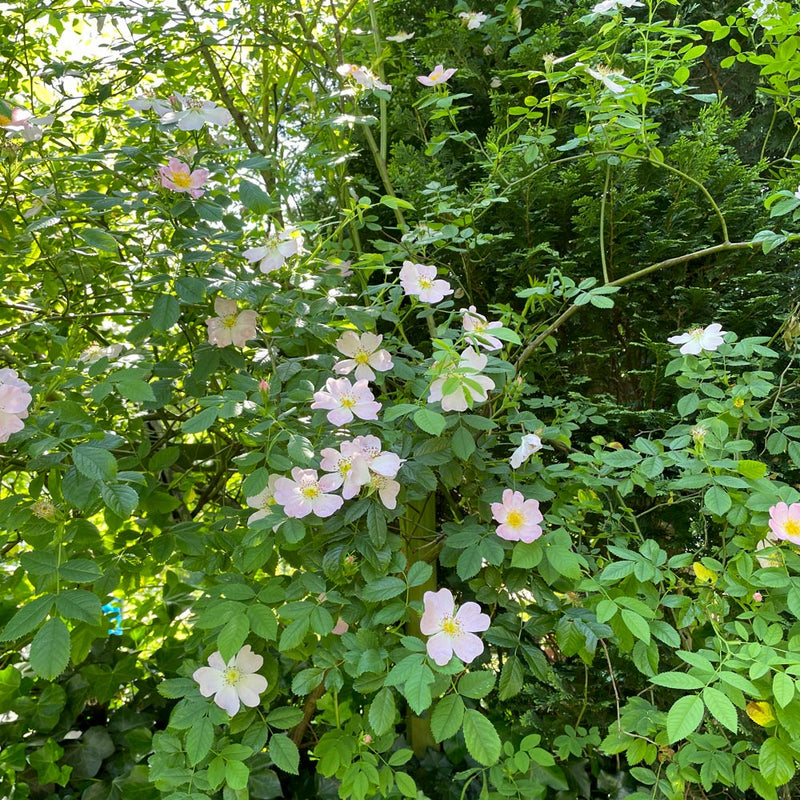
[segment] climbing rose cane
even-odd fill
[[[201,694],[205,697],[214,696],[214,702],[232,717],[240,710],[240,703],[252,708],[259,705],[259,695],[267,689],[267,680],[256,672],[263,665],[263,657],[253,653],[250,645],[244,645],[239,651],[226,665],[219,651],[212,653],[208,660],[209,666],[197,669],[192,676],[199,685]]]
[[[456,610],[453,596],[449,589],[443,588],[436,592],[426,591],[423,597],[424,611],[420,623],[420,632],[430,637],[427,642],[427,652],[437,665],[444,666],[450,661],[454,652],[464,663],[469,663],[482,654],[484,647],[483,642],[475,633],[487,630],[491,622],[489,616],[481,612],[480,606],[474,602],[467,602]]]

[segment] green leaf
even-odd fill
[[[419,796],[416,784],[413,778],[407,774],[402,772],[394,772],[394,780],[398,790],[399,790],[404,797],[415,799]]]
[[[382,602],[397,596],[406,590],[406,585],[405,581],[397,577],[391,576],[386,576],[374,581],[370,582],[361,590],[360,595],[364,601],[373,603]]]
[[[279,650],[283,652],[299,647],[305,639],[308,631],[310,621],[308,615],[291,621],[282,632],[279,641]]]
[[[280,769],[291,774],[299,775],[299,752],[297,746],[286,734],[279,733],[273,735],[269,741],[269,755],[275,765]]]
[[[5,626],[0,636],[0,640],[5,641],[15,640],[29,633],[40,625],[48,615],[53,605],[55,598],[53,594],[48,593],[21,607]]]
[[[462,726],[466,706],[460,696],[456,694],[450,694],[440,699],[433,710],[431,717],[431,731],[436,741],[440,742],[455,736]]]
[[[139,501],[139,497],[136,491],[130,486],[123,484],[103,484],[101,487],[101,494],[105,503],[110,510],[119,517],[123,519],[127,519],[135,509]]]
[[[669,743],[673,743],[681,739],[685,738],[697,728],[701,722],[704,714],[704,705],[700,696],[693,695],[680,698],[670,709],[667,718],[667,735]]]
[[[262,604],[249,604],[246,612],[250,622],[250,629],[258,636],[268,641],[277,641],[278,622],[273,609]]]
[[[704,506],[712,513],[718,516],[724,516],[728,511],[732,504],[731,498],[725,490],[717,486],[712,486],[706,492],[704,496]]]
[[[708,710],[714,718],[730,731],[736,733],[738,729],[738,717],[736,709],[731,700],[721,690],[711,687],[706,687],[702,693],[703,700]]]
[[[416,424],[421,430],[434,436],[439,436],[446,429],[446,418],[440,413],[424,408],[420,408],[414,414],[413,418]]]
[[[775,737],[769,737],[761,746],[758,759],[759,769],[766,780],[773,786],[779,786],[789,782],[793,778],[795,773],[794,754],[787,744]]]
[[[666,672],[656,675],[650,679],[652,683],[669,688],[684,690],[688,691],[702,688],[706,683],[693,676],[682,672]]]
[[[86,444],[82,444],[74,448],[72,454],[73,462],[77,470],[84,475],[94,480],[109,480],[115,478],[117,473],[117,462],[113,455],[107,450]]]
[[[304,715],[302,709],[287,706],[274,709],[267,715],[266,721],[270,726],[285,730],[297,726],[302,720]]]
[[[487,670],[480,670],[482,671],[471,672],[462,676],[457,685],[457,690],[460,695],[474,699],[481,699],[491,692],[495,684],[496,678],[495,673]]]
[[[773,678],[772,687],[773,694],[777,703],[781,708],[785,708],[793,699],[795,692],[795,682],[789,675],[783,672],[776,672]]]
[[[408,587],[415,587],[424,584],[431,576],[433,572],[432,566],[428,563],[424,561],[416,561],[409,567],[406,577]]]
[[[472,757],[480,764],[484,766],[493,766],[499,759],[501,751],[501,742],[496,730],[493,725],[482,713],[475,709],[467,709],[464,716],[463,724],[464,736],[467,749]]]
[[[235,655],[236,655],[244,643],[250,630],[250,623],[248,617],[242,612],[231,617],[225,624],[217,637],[217,646],[221,654],[222,658],[226,663]]]
[[[70,559],[59,567],[59,575],[64,580],[80,583],[93,583],[102,577],[102,573],[98,566],[90,559]]]
[[[206,430],[213,425],[217,418],[219,411],[219,407],[213,406],[204,409],[194,416],[184,421],[181,426],[181,429],[184,433],[191,434],[202,432]]]
[[[30,663],[36,675],[46,680],[53,680],[65,670],[68,664],[70,648],[70,635],[65,623],[60,618],[52,618],[45,623],[36,634],[31,645],[30,656]]]
[[[239,198],[243,206],[257,214],[265,214],[270,212],[276,205],[270,196],[260,187],[246,180],[240,180],[239,187]]]
[[[102,604],[99,598],[91,592],[79,589],[71,589],[60,592],[56,599],[56,606],[59,613],[67,619],[76,619],[94,625],[100,624],[102,617]]]
[[[168,294],[158,294],[155,299],[150,317],[150,322],[154,330],[164,332],[169,330],[179,321],[180,315],[180,305],[178,299],[172,295]]]
[[[765,463],[757,461],[744,459],[737,462],[737,471],[746,478],[755,479],[759,479],[765,476],[767,471],[767,466]]]
[[[134,402],[154,402],[156,398],[151,385],[144,380],[134,379],[123,379],[116,383],[117,389],[123,397]]]
[[[116,254],[119,247],[115,238],[105,231],[93,228],[85,228],[82,230],[78,231],[78,235],[84,242],[98,250]]]
[[[371,703],[368,716],[370,724],[374,732],[379,736],[389,732],[393,728],[396,713],[396,709],[393,692],[389,687],[383,687],[377,694]]]
[[[419,668],[415,669],[406,680],[403,689],[403,693],[407,700],[409,705],[414,713],[420,716],[432,703],[431,686],[435,679],[432,670],[426,664],[422,664]]]
[[[522,663],[518,657],[514,655],[510,655],[506,659],[500,675],[498,697],[502,702],[519,694],[522,688],[524,679],[524,669]]]
[[[207,717],[202,717],[195,722],[189,729],[186,740],[186,752],[191,766],[194,766],[204,759],[209,752],[214,740],[214,732],[213,725]]]
[[[476,448],[474,437],[465,427],[458,427],[451,438],[451,444],[452,450],[456,457],[463,461],[467,461],[474,452]]]
[[[231,789],[238,791],[242,791],[247,787],[250,771],[246,764],[237,760],[227,760],[225,767],[225,778],[226,782]]]
[[[621,618],[628,629],[634,636],[647,644],[650,642],[650,628],[648,622],[639,614],[624,607],[621,611]]]

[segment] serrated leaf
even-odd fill
[[[706,684],[694,676],[681,672],[666,672],[656,675],[651,678],[651,682],[660,686],[688,691],[702,688]]]
[[[379,736],[389,732],[393,726],[396,712],[395,702],[393,693],[391,689],[387,687],[383,687],[376,695],[371,704],[368,716],[370,724],[374,732]]]
[[[71,559],[62,564],[58,570],[60,577],[64,580],[80,583],[91,583],[101,578],[102,573],[98,566],[92,560],[79,558],[77,559]]]
[[[785,708],[793,699],[795,692],[795,681],[787,674],[782,672],[778,672],[773,676],[772,689],[776,701],[781,708]]]
[[[89,445],[77,445],[72,452],[73,463],[80,473],[94,480],[109,480],[117,476],[117,463],[113,455],[107,450]]]
[[[432,566],[428,563],[424,561],[415,561],[409,568],[406,577],[406,582],[409,587],[415,587],[424,584],[431,576],[433,572]]]
[[[284,771],[295,775],[299,774],[299,752],[297,746],[286,734],[280,733],[273,735],[269,741],[269,755],[276,767]]]
[[[209,753],[214,740],[214,732],[213,725],[207,717],[200,717],[195,724],[190,727],[186,739],[186,752],[191,766],[195,766]]]
[[[52,618],[45,623],[36,634],[31,645],[30,656],[30,663],[36,675],[46,680],[53,680],[65,670],[68,664],[70,648],[70,634],[64,622],[58,618]]]
[[[155,299],[150,317],[150,322],[154,330],[159,331],[166,332],[176,324],[180,317],[180,307],[178,299],[172,295],[166,294],[158,294]]]
[[[502,702],[515,696],[521,691],[524,679],[524,670],[521,660],[514,655],[510,655],[506,660],[501,671],[498,690],[498,697]]]
[[[485,716],[475,709],[467,709],[464,716],[463,724],[464,736],[467,749],[472,757],[480,764],[484,766],[493,766],[499,759],[501,751],[501,742],[496,730],[493,725]]]
[[[467,461],[475,451],[476,447],[474,436],[463,427],[458,427],[451,438],[451,448],[456,457],[463,461]]]
[[[270,726],[285,730],[297,726],[302,720],[304,715],[302,709],[293,707],[286,706],[273,709],[267,716],[266,721]]]
[[[168,699],[176,699],[184,697],[198,689],[198,685],[192,678],[174,678],[164,680],[159,683],[157,687],[159,694]]]
[[[670,709],[667,718],[667,732],[668,742],[672,743],[685,738],[699,726],[704,714],[704,705],[700,696],[693,695],[680,698]]]
[[[246,614],[240,613],[231,617],[225,624],[217,637],[217,646],[221,654],[223,660],[227,663],[241,649],[250,630],[250,623]]]
[[[243,206],[257,214],[266,214],[276,205],[268,194],[260,187],[246,180],[240,180],[239,187],[239,198]]]
[[[360,595],[364,601],[373,603],[382,602],[397,596],[406,590],[406,585],[405,581],[397,577],[391,576],[386,576],[374,581],[370,582],[361,590]]]
[[[0,640],[9,641],[17,639],[29,633],[40,625],[47,616],[52,608],[55,598],[54,594],[46,594],[21,607],[7,623],[0,636]]]
[[[59,613],[65,618],[83,621],[93,625],[101,623],[102,617],[102,604],[99,598],[91,592],[79,589],[71,589],[60,592],[56,599],[56,606]]]
[[[789,782],[793,778],[795,773],[794,754],[791,748],[776,737],[769,737],[761,746],[758,759],[759,769],[766,780],[773,786],[779,786]]]
[[[442,414],[425,408],[420,408],[414,413],[413,418],[416,424],[421,430],[434,436],[439,436],[445,430],[446,424],[446,419]]]
[[[632,634],[646,644],[650,643],[650,630],[648,622],[639,614],[627,608],[623,608],[620,613],[623,621],[625,625]]]
[[[494,686],[496,679],[495,673],[487,670],[465,673],[460,679],[457,686],[457,690],[460,695],[474,699],[481,699],[491,692]]]
[[[85,228],[77,232],[78,236],[85,242],[92,247],[103,252],[118,253],[118,244],[115,238],[110,234],[102,230],[93,228]]]
[[[184,421],[181,426],[181,429],[184,433],[191,434],[202,432],[206,430],[213,425],[217,418],[219,411],[218,407],[213,406],[204,409],[194,416]]]
[[[458,694],[450,694],[440,699],[434,709],[431,716],[431,731],[436,741],[441,742],[455,736],[462,726],[465,709],[464,702]]]
[[[406,679],[403,689],[403,693],[407,700],[409,705],[414,713],[418,715],[422,714],[426,709],[430,707],[432,701],[431,690],[431,686],[434,681],[434,675],[428,664],[423,664],[411,672],[410,676]]]
[[[717,516],[723,516],[730,510],[732,503],[731,499],[727,492],[722,488],[717,486],[712,486],[706,492],[704,496],[704,507]]]
[[[113,513],[123,519],[127,519],[135,509],[139,501],[139,497],[136,491],[132,487],[122,484],[103,484],[101,487],[101,494],[106,505]]]
[[[708,710],[717,721],[729,730],[736,734],[738,728],[738,717],[736,709],[731,700],[721,691],[713,687],[706,687],[702,693],[703,700]]]

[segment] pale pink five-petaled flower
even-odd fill
[[[405,260],[399,274],[401,285],[406,295],[417,295],[420,301],[431,303],[440,302],[447,295],[453,294],[453,290],[447,281],[440,279],[436,279],[437,269],[433,266],[418,264]]]
[[[333,425],[340,426],[351,422],[355,416],[363,420],[375,420],[381,407],[380,403],[375,400],[366,380],[357,381],[353,384],[348,378],[335,379],[330,377],[326,382],[325,388],[314,393],[314,401],[311,405],[311,409],[323,409],[328,410],[327,419]]]
[[[517,469],[532,455],[542,448],[542,443],[540,437],[536,434],[527,434],[522,437],[520,445],[514,452],[508,462],[513,469]]]
[[[503,345],[500,339],[487,333],[487,331],[504,327],[500,321],[487,322],[486,317],[476,311],[476,307],[472,305],[467,309],[462,310],[462,321],[463,329],[469,338],[481,347],[489,351],[501,349]]]
[[[162,186],[174,192],[185,192],[195,199],[200,197],[205,193],[201,187],[208,181],[209,173],[207,169],[198,169],[191,172],[189,165],[171,156],[167,165],[159,168]]]
[[[343,76],[350,76],[361,86],[367,89],[380,89],[386,91],[391,92],[392,86],[388,84],[381,82],[375,74],[366,67],[346,63],[341,65],[337,68],[337,72]]]
[[[365,380],[370,381],[375,379],[375,370],[382,372],[388,371],[393,365],[391,356],[387,350],[379,349],[383,336],[368,332],[359,335],[352,331],[347,331],[339,337],[335,344],[340,353],[349,357],[333,366],[336,374],[347,375],[355,369],[355,380]]]
[[[243,254],[244,258],[251,262],[259,261],[259,268],[262,273],[267,274],[282,267],[287,259],[295,255],[299,255],[303,253],[304,239],[301,230],[288,226],[285,230],[277,232],[268,239],[265,246],[247,249]]]
[[[6,442],[12,434],[22,430],[24,426],[22,420],[28,417],[28,407],[32,400],[31,391],[31,386],[20,378],[15,370],[3,367],[0,371],[0,443]]]
[[[453,596],[449,589],[443,588],[436,592],[426,591],[423,598],[424,612],[420,621],[420,632],[429,637],[427,644],[427,652],[437,665],[444,666],[450,661],[453,653],[465,663],[469,663],[482,654],[484,649],[483,641],[474,633],[486,631],[491,623],[489,616],[481,612],[480,606],[474,602],[466,602],[456,610]]]
[[[232,717],[240,710],[240,703],[252,708],[259,705],[259,695],[267,689],[267,680],[256,671],[263,665],[263,657],[253,653],[250,645],[244,645],[226,665],[219,651],[212,653],[208,660],[209,666],[201,667],[194,672],[192,677],[199,685],[201,694],[205,697],[214,696],[214,702]]]
[[[172,102],[172,108],[161,115],[160,123],[165,124],[177,124],[178,129],[185,131],[199,131],[207,124],[212,124],[223,127],[231,123],[234,119],[228,110],[211,101],[201,101],[175,92],[171,98]],[[153,102],[152,107],[157,113],[161,113],[164,105],[158,106]]]
[[[322,459],[320,463],[320,469],[331,474],[336,481],[335,485],[331,483],[332,488],[342,487],[342,498],[350,499],[358,494],[361,488],[369,482],[370,474],[368,463],[361,450],[353,441],[346,441],[341,444],[339,451],[332,448],[324,448],[321,452]]]
[[[460,12],[458,16],[467,27],[470,30],[478,29],[481,25],[484,22],[488,19],[487,15],[481,12],[470,11],[468,12]]]
[[[793,503],[789,506],[784,502],[780,502],[769,509],[770,518],[769,526],[776,539],[788,541],[796,545],[800,545],[800,503]]]
[[[472,404],[486,401],[490,390],[494,389],[495,385],[492,379],[481,374],[487,363],[487,355],[476,352],[473,347],[467,347],[461,354],[457,364],[452,363],[432,382],[427,402],[440,402],[444,411],[466,411]]]
[[[232,344],[239,347],[244,347],[247,341],[255,338],[257,325],[257,312],[253,310],[238,311],[238,307],[235,300],[217,297],[214,304],[215,311],[219,316],[207,318],[206,323],[208,330],[209,343],[223,348]]]
[[[444,69],[442,64],[438,64],[428,76],[417,76],[417,80],[424,85],[430,87],[446,83],[455,73],[458,69],[454,68]]]
[[[369,490],[377,493],[384,506],[390,509],[396,508],[397,498],[400,488],[399,482],[394,479],[405,460],[400,458],[396,453],[382,451],[382,444],[378,438],[372,435],[355,437],[353,444],[358,447],[369,468]]]
[[[491,510],[494,518],[499,524],[496,530],[497,535],[508,541],[521,541],[525,543],[530,543],[542,536],[542,529],[539,523],[543,521],[543,516],[540,511],[538,501],[534,499],[526,500],[521,492],[505,489],[502,496],[502,503],[491,503]]]
[[[275,481],[274,501],[282,506],[287,517],[302,518],[312,513],[321,518],[332,516],[344,503],[341,496],[328,494],[340,485],[335,475],[328,475],[318,478],[316,470],[294,467],[291,472],[292,479],[281,477]]]
[[[267,486],[260,492],[255,495],[246,498],[246,502],[249,508],[258,509],[248,517],[248,525],[249,525],[260,519],[267,517],[270,513],[271,506],[275,505],[275,501],[274,496],[276,483],[280,476],[274,475],[269,475]]]
[[[668,338],[668,342],[681,346],[680,353],[698,355],[703,351],[713,352],[724,343],[723,335],[726,333],[719,323],[713,323],[704,328],[694,328],[686,333]]]

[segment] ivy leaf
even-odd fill
[[[46,680],[53,680],[65,670],[68,664],[70,648],[70,635],[65,623],[60,618],[52,618],[45,623],[35,636],[31,645],[30,656],[30,663],[36,675]]]
[[[472,757],[481,765],[489,767],[497,763],[501,752],[501,741],[494,726],[485,716],[475,709],[466,709],[463,724],[464,736],[467,749]]]

